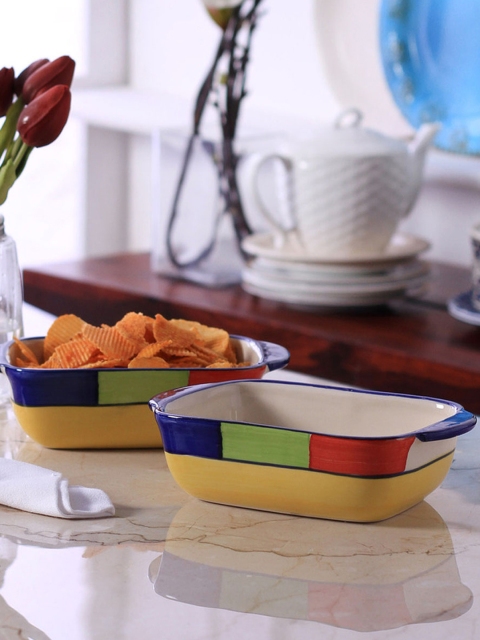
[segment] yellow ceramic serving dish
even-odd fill
[[[41,369],[16,367],[11,364],[17,354],[18,347],[13,341],[4,347],[0,360],[0,364],[11,385],[13,409],[21,426],[28,435],[43,446],[54,448],[129,448],[162,447],[162,439],[148,406],[148,401],[153,395],[175,388],[201,383],[243,378],[261,377],[268,371],[286,366],[289,359],[289,352],[281,346],[268,342],[254,340],[241,336],[231,336],[232,344],[241,362],[251,362],[249,366],[232,368],[120,369]],[[24,339],[28,346],[40,356],[43,350],[43,338]]]
[[[418,503],[442,482],[451,465],[457,436],[473,428],[477,418],[457,404],[437,399],[268,380],[248,380],[198,386],[157,396],[149,402],[161,430],[168,466],[178,484],[193,496],[209,501],[266,510],[333,519],[366,522],[382,520],[397,514]]]

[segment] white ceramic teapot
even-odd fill
[[[253,194],[258,205],[272,227],[276,246],[281,247],[288,243],[290,248],[296,247],[301,251],[320,256],[356,256],[376,254],[384,251],[403,217],[409,213],[417,197],[422,181],[425,157],[428,146],[438,129],[438,124],[424,124],[409,143],[361,127],[362,113],[353,109],[341,114],[333,126],[323,129],[310,139],[290,140],[280,153],[255,154],[245,159],[243,180]],[[260,185],[262,164],[274,160],[279,161],[285,166],[288,178],[289,224],[284,225],[264,202]]]

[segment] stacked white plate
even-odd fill
[[[346,307],[358,307],[384,304],[394,298],[421,291],[428,279],[429,267],[418,257],[431,246],[427,241],[412,235],[397,233],[383,253],[374,255],[366,254],[348,258],[336,257],[328,258],[307,254],[288,244],[280,248],[276,247],[272,234],[263,233],[249,236],[243,241],[243,249],[250,257],[242,272],[242,286],[247,292],[261,297],[286,303],[311,306]]]

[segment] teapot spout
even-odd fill
[[[410,187],[407,195],[404,216],[409,213],[415,202],[422,184],[424,165],[427,151],[431,142],[440,128],[440,123],[425,123],[420,127],[412,141],[408,144],[410,174],[409,185]]]
[[[415,158],[420,158],[420,161],[423,162],[427,150],[431,142],[440,128],[440,123],[424,123],[418,130],[415,136],[409,145],[409,153]]]

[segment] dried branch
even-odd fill
[[[201,120],[207,105],[214,95],[214,103],[219,112],[222,135],[222,144],[216,161],[219,178],[219,192],[224,202],[223,213],[231,216],[236,235],[239,242],[252,232],[245,216],[238,187],[237,174],[238,157],[234,149],[234,143],[241,103],[246,95],[245,87],[246,75],[253,32],[257,24],[259,6],[262,0],[243,0],[241,4],[234,10],[223,33],[211,67],[198,93],[193,114],[193,127],[187,145],[173,201],[167,228],[167,250],[170,261],[177,267],[192,267],[208,257],[215,245],[216,237],[194,258],[185,262],[181,262],[174,249],[172,239],[173,231],[179,212],[180,199],[191,160],[195,141],[200,135]],[[221,68],[222,63],[226,66],[226,81],[223,87]],[[245,33],[245,45],[238,42]]]

